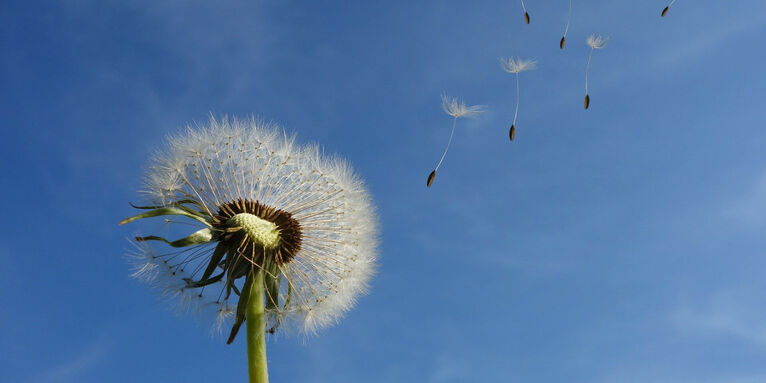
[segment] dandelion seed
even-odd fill
[[[436,170],[433,170],[429,175],[427,181],[427,187],[429,187],[432,185],[436,175]]]
[[[342,159],[323,157],[316,146],[301,147],[274,126],[255,120],[211,119],[208,124],[169,138],[168,151],[154,158],[146,178],[145,191],[150,202],[148,206],[136,206],[146,212],[120,221],[125,224],[139,219],[175,215],[186,219],[201,228],[187,237],[173,241],[157,236],[136,237],[136,251],[129,255],[135,267],[133,276],[158,287],[168,296],[178,297],[185,304],[202,309],[214,308],[217,328],[232,320],[228,344],[233,341],[241,325],[246,324],[248,335],[248,357],[251,381],[267,381],[264,337],[268,327],[271,333],[280,325],[287,331],[309,334],[338,321],[364,291],[373,272],[377,248],[376,218],[368,195],[362,182]],[[149,242],[163,242],[176,250],[156,254]]]
[[[673,4],[676,0],[671,0],[669,4],[663,9],[661,13],[661,17],[664,17],[667,13],[669,10],[669,9]]]
[[[449,149],[455,128],[457,119],[463,117],[473,117],[483,112],[484,105],[466,106],[462,101],[458,102],[457,98],[450,98],[444,94],[441,96],[442,100],[442,108],[447,114],[453,117],[453,122],[447,145],[438,163],[433,171],[429,175],[427,181],[427,187],[429,187],[433,184],[436,174],[444,159]]]
[[[519,106],[519,73],[523,71],[532,70],[536,68],[537,61],[533,59],[524,60],[523,58],[512,58],[501,59],[501,66],[506,72],[515,74],[516,84],[516,103],[513,121],[509,131],[509,135],[510,141],[513,141],[515,137],[515,124],[517,119]]]
[[[594,49],[603,49],[607,44],[609,39],[597,34],[593,34],[588,37],[586,41],[588,45],[591,48],[586,66],[585,86],[585,90],[584,107],[587,110],[589,106],[590,102],[588,87],[589,69],[592,56]]]
[[[569,0],[569,8],[567,21],[563,35],[560,41],[560,49],[564,50],[563,49],[565,44],[566,38],[570,25],[572,14],[572,0]]]
[[[530,17],[527,11],[523,0],[521,0],[521,3],[524,14],[525,19],[526,23],[526,24],[530,24]]]

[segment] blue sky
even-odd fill
[[[369,295],[339,324],[312,338],[281,336],[267,345],[273,382],[766,382],[766,157],[766,118],[763,38],[766,33],[766,4],[758,0],[677,2],[664,19],[659,17],[664,1],[576,1],[565,51],[558,50],[568,2],[527,0],[532,23],[526,26],[517,1],[330,2],[82,1],[58,2],[3,1],[0,5],[0,171],[5,212],[0,245],[0,382],[103,382],[246,381],[245,346],[241,338],[231,346],[210,336],[206,324],[174,313],[149,287],[131,279],[123,256],[131,230],[115,224],[130,214],[147,158],[168,134],[210,115],[260,115],[297,134],[300,143],[321,142],[326,152],[343,154],[366,180],[378,207],[382,230],[380,268]],[[452,147],[432,188],[425,189],[426,177],[438,160],[449,133],[450,120],[439,107],[442,92],[489,107],[478,119],[459,121]],[[514,102],[514,78],[500,69],[499,57],[535,57],[539,69],[521,74],[521,102],[515,142],[506,140]],[[582,108],[587,35],[596,31],[611,37],[610,44],[592,57],[590,111]]]

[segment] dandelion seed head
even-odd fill
[[[603,49],[607,44],[610,38],[606,38],[599,34],[593,34],[588,37],[586,41],[589,46],[593,49]]]
[[[485,105],[466,106],[463,101],[458,101],[458,99],[450,97],[442,93],[442,107],[445,112],[449,115],[455,118],[466,117],[473,117],[484,112]]]
[[[533,59],[526,59],[516,58],[510,57],[512,58],[504,58],[500,59],[501,65],[506,72],[513,73],[517,74],[524,71],[536,69],[537,60]]]
[[[378,241],[377,219],[371,199],[364,184],[346,161],[338,157],[323,155],[317,145],[299,146],[294,138],[272,124],[254,119],[216,119],[211,117],[208,123],[195,126],[169,138],[166,150],[154,156],[148,169],[143,190],[150,205],[186,216],[171,220],[169,226],[184,220],[201,225],[201,230],[181,240],[168,242],[172,247],[148,245],[147,237],[139,238],[128,258],[133,266],[133,276],[160,289],[164,297],[175,300],[183,313],[209,311],[214,314],[214,327],[218,332],[234,316],[246,274],[251,270],[261,269],[268,280],[275,282],[276,289],[266,293],[267,328],[272,326],[309,334],[337,322],[366,290],[375,269]],[[457,111],[464,115],[476,112],[464,106]]]

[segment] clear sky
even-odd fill
[[[0,3],[0,190],[6,218],[0,224],[0,381],[26,383],[75,382],[245,382],[247,373],[243,338],[228,346],[208,333],[208,324],[175,314],[150,288],[130,278],[124,255],[131,229],[116,224],[131,213],[148,155],[160,148],[165,136],[211,115],[258,116],[277,122],[302,143],[321,142],[326,152],[344,155],[366,181],[378,207],[382,230],[380,267],[369,295],[339,324],[314,337],[281,336],[268,342],[272,382],[766,382],[766,77],[763,70],[766,5],[762,0],[678,1],[662,19],[663,0],[576,0],[565,50],[558,50],[569,2],[526,0],[532,23],[526,26],[518,1],[88,1],[34,2],[7,0]],[[451,120],[439,107],[442,92],[488,108],[479,118],[459,121],[451,149],[431,189],[424,186],[446,143]],[[521,74],[521,101],[515,142],[507,140],[514,102],[514,77],[500,70],[499,57],[537,58],[539,69]],[[586,36],[596,31],[612,38],[607,47],[594,53],[590,81],[591,107],[583,111]]]

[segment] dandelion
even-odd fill
[[[521,0],[521,3],[524,14],[525,19],[526,23],[526,24],[530,24],[530,17],[527,11],[523,0]]]
[[[515,125],[517,118],[519,106],[519,73],[523,71],[535,69],[536,67],[537,61],[533,59],[526,60],[519,58],[510,58],[506,59],[501,59],[501,65],[504,70],[509,73],[514,73],[516,78],[516,103],[513,121],[509,131],[510,141],[513,141],[515,137]]]
[[[669,4],[663,9],[661,13],[661,17],[664,17],[667,13],[668,12],[670,7],[673,5],[676,0],[671,0]]]
[[[463,117],[473,117],[483,112],[484,106],[482,105],[470,106],[466,106],[462,101],[458,102],[457,98],[450,98],[444,94],[441,96],[442,100],[442,107],[445,113],[453,117],[453,122],[447,145],[438,163],[433,171],[429,175],[427,181],[427,187],[430,187],[434,181],[438,169],[441,165],[448,151],[455,129],[457,119]]]
[[[149,168],[145,184],[149,205],[135,207],[146,211],[124,220],[120,224],[151,217],[176,216],[200,228],[184,239],[170,240],[157,236],[136,237],[136,249],[130,257],[135,264],[134,276],[161,288],[166,295],[175,296],[190,307],[202,310],[213,308],[218,328],[232,324],[227,343],[232,343],[241,325],[246,324],[250,382],[268,382],[265,348],[265,332],[273,333],[280,325],[287,331],[309,334],[338,321],[364,291],[373,272],[376,254],[376,218],[367,192],[362,182],[342,159],[322,156],[316,146],[301,147],[274,126],[257,120],[217,119],[211,118],[209,123],[169,138],[167,152],[157,155]],[[176,251],[155,252],[149,242],[164,242]]]
[[[563,49],[565,44],[566,38],[570,25],[572,14],[572,0],[569,0],[569,7],[567,23],[566,22],[565,30],[562,37],[560,41],[560,49],[564,50]]]
[[[588,45],[591,49],[589,55],[586,67],[585,86],[585,92],[584,107],[587,111],[590,103],[588,88],[588,84],[589,68],[593,52],[596,49],[603,49],[607,44],[609,39],[597,34],[593,34],[588,37],[586,41]]]

